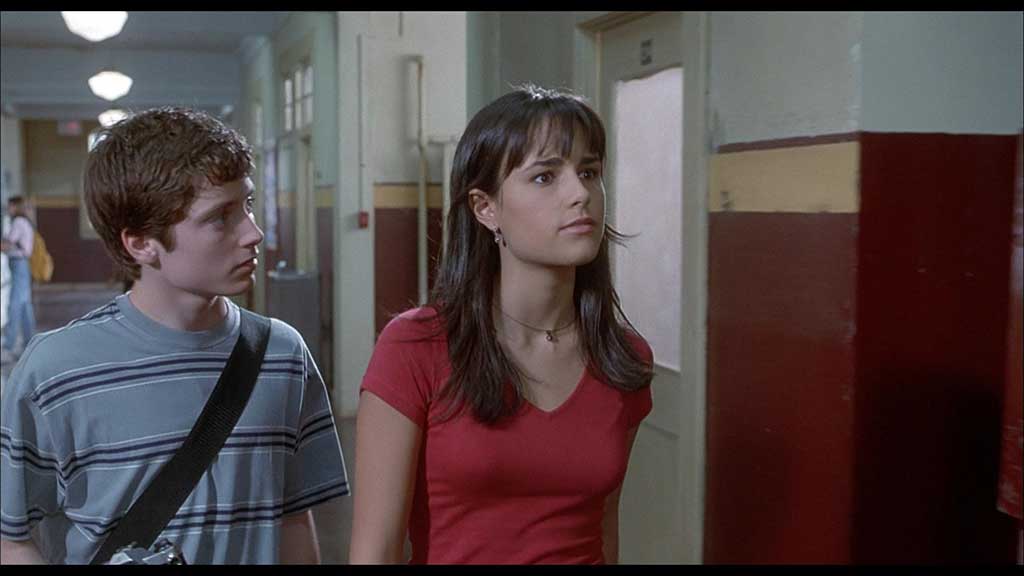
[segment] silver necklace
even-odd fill
[[[505,311],[498,306],[494,306],[501,314],[520,325],[532,330],[545,333],[546,340],[550,342],[557,342],[556,334],[575,324],[575,317],[563,326],[549,329],[538,328],[521,321],[504,312]]]

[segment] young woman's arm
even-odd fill
[[[605,510],[602,522],[603,542],[603,556],[606,564],[617,564],[619,556],[619,503],[622,487],[621,485],[605,499]],[[627,463],[629,458],[638,428],[638,427],[627,432]]]
[[[42,557],[38,549],[32,540],[20,541],[16,541],[0,540],[0,563],[5,565],[14,564],[44,565],[48,563]]]
[[[354,514],[348,562],[354,564],[377,563],[399,563],[404,561],[403,552],[414,489],[422,433],[419,426],[371,392],[365,391],[361,394],[357,417],[356,434],[354,498]]]
[[[282,520],[279,558],[281,564],[320,564],[320,553],[312,510],[308,509],[301,512],[284,516]]]

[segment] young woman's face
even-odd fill
[[[506,241],[502,254],[526,262],[549,266],[579,266],[591,262],[598,253],[604,233],[604,192],[602,180],[602,164],[598,156],[587,148],[586,138],[577,130],[570,156],[566,158],[551,150],[532,150],[521,165],[514,168],[501,185],[495,208],[495,221]]]
[[[159,272],[166,282],[183,291],[206,296],[241,294],[253,284],[259,245],[264,236],[254,220],[252,210],[253,185],[249,177],[216,186],[207,186],[199,191],[185,219],[173,227],[175,245],[172,251],[161,250],[159,256]]]

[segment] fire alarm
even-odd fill
[[[358,211],[358,228],[363,229],[368,228],[369,224],[369,213],[366,211]]]

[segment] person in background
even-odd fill
[[[12,196],[7,203],[7,211],[10,218],[10,225],[0,244],[0,248],[7,255],[11,281],[7,313],[7,323],[4,329],[0,362],[7,364],[15,361],[35,333],[35,320],[32,299],[32,281],[29,260],[32,254],[34,239],[34,226],[27,216],[24,198],[20,196]]]
[[[652,351],[621,312],[610,274],[608,242],[622,238],[605,223],[602,170],[605,159],[605,132],[600,118],[580,97],[528,86],[514,91],[489,104],[472,119],[458,144],[453,163],[447,246],[430,303],[395,317],[381,333],[363,380],[357,419],[356,486],[350,553],[351,563],[404,562],[403,547],[407,531],[412,547],[411,563],[525,564],[546,563],[600,564],[618,562],[619,497],[637,427],[651,410]]]

